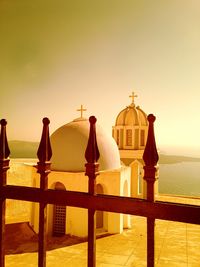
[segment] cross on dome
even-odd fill
[[[130,103],[134,105],[134,98],[137,97],[139,97],[133,92],[131,93],[133,94],[128,97],[132,98],[132,103]]]
[[[80,109],[78,109],[76,110],[81,112],[81,117],[79,118],[83,118],[83,112],[88,110],[84,108],[83,107],[82,103]]]

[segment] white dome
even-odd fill
[[[55,171],[81,172],[85,171],[85,165],[86,161],[85,156],[85,151],[87,146],[89,134],[89,120],[82,118],[73,121],[67,124],[62,126],[55,131],[50,137],[53,155],[51,161],[52,162],[51,169]],[[116,169],[120,168],[120,158],[118,148],[114,140],[110,135],[109,137],[97,123],[96,126],[97,143],[99,150],[100,154],[99,163],[99,170],[107,170]]]

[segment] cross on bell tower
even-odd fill
[[[128,97],[132,98],[132,103],[130,104],[134,105],[134,98],[137,97],[139,97],[133,92],[131,93],[133,94]]]
[[[88,110],[84,108],[83,107],[82,103],[80,109],[78,109],[76,110],[81,112],[81,114],[80,118],[83,118],[83,112]]]

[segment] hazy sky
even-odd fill
[[[200,155],[200,37],[200,0],[194,0],[93,0],[16,0],[0,0],[0,117],[8,120],[8,139],[39,141],[41,132],[41,120],[45,115],[51,119],[50,129],[51,133],[58,127],[80,116],[76,110],[82,103],[87,109],[85,116],[95,115],[101,125],[111,132],[111,128],[118,113],[130,103],[129,96],[133,90],[139,95],[135,102],[147,113],[153,113],[157,116],[156,125],[156,138],[158,146],[162,148],[166,145],[179,146],[195,146]]]

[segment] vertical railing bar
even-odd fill
[[[156,118],[153,114],[149,114],[148,117],[149,126],[148,133],[147,141],[143,157],[145,163],[144,170],[144,181],[145,179],[147,184],[146,193],[146,199],[149,201],[154,202],[155,200],[154,188],[154,184],[156,180],[156,172],[157,168],[155,166],[157,165],[158,159],[158,155],[156,147],[154,132],[154,125],[153,125]],[[151,217],[147,217],[147,267],[154,267],[155,265],[155,218]]]
[[[52,155],[51,147],[50,143],[49,134],[49,126],[48,126],[50,122],[48,118],[44,118],[43,121],[43,128],[42,135],[40,143],[37,154],[38,156],[39,161],[37,164],[37,172],[40,173],[40,187],[41,191],[44,191],[48,189],[48,175],[50,172],[50,159]],[[46,238],[47,216],[47,204],[44,199],[43,200],[39,205],[39,225],[38,246],[38,267],[46,267]]]
[[[88,193],[92,195],[96,195],[96,177],[98,174],[98,169],[99,165],[97,162],[99,158],[99,151],[97,146],[96,135],[96,128],[95,124],[96,122],[96,118],[92,115],[89,119],[90,125],[90,129],[88,143],[85,153],[85,157],[87,161],[85,165],[86,169],[86,173],[85,174],[89,177],[88,186]],[[88,263],[87,267],[95,267],[96,265],[96,219],[95,210],[93,209],[88,209]]]
[[[8,145],[6,133],[6,127],[7,123],[5,119],[0,120],[1,127],[0,140],[0,186],[2,190],[5,185],[6,185],[7,181],[7,171],[9,168],[9,159],[8,159],[10,152]],[[0,196],[0,267],[4,267],[5,265],[5,244],[4,240],[5,236],[5,224],[6,204],[6,200]]]

